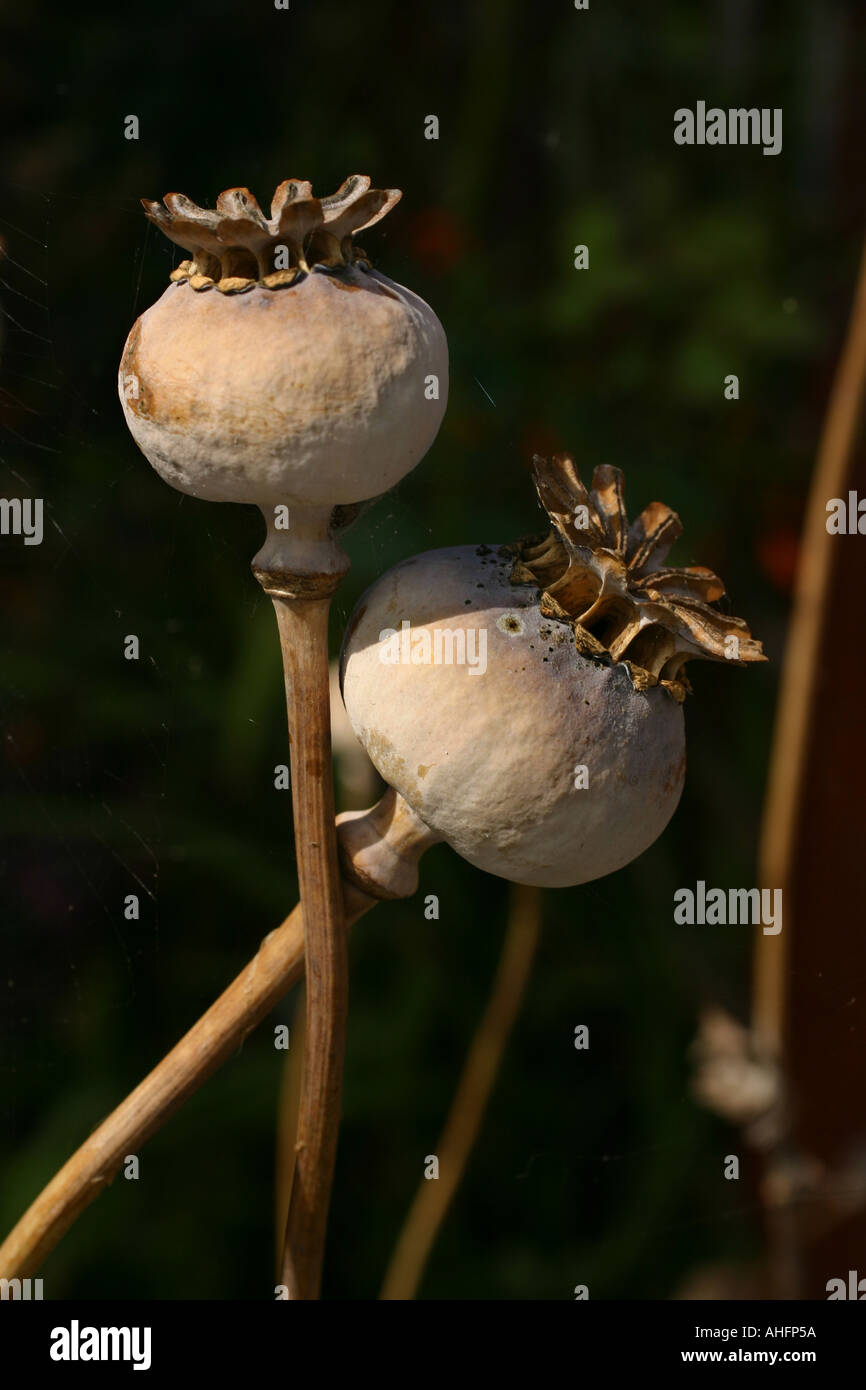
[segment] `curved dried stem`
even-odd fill
[[[866,388],[866,251],[864,247],[845,344],[833,384],[808,501],[794,602],[781,680],[759,854],[761,883],[786,890],[791,875],[810,741],[821,733],[815,718],[820,650],[839,542],[827,532],[827,501],[847,494]],[[753,1028],[763,1044],[778,1055],[784,1048],[788,931],[774,936],[759,936],[754,965]]]
[[[519,1010],[536,951],[541,925],[541,890],[523,885],[511,886],[509,920],[498,966],[485,1012],[474,1036],[443,1132],[435,1150],[439,1161],[439,1180],[422,1180],[391,1258],[380,1296],[381,1300],[411,1300],[416,1296],[431,1250],[458,1187],[479,1132],[512,1026]]]
[[[228,1060],[286,992],[302,977],[304,970],[304,914],[299,904],[277,929],[265,937],[256,955],[209,1009],[122,1103],[99,1125],[45,1187],[0,1246],[0,1278],[24,1277],[34,1272],[82,1212],[117,1175],[127,1154],[137,1151],[223,1063]],[[343,885],[345,923],[350,927],[380,900],[348,882]],[[417,888],[417,862],[430,841],[421,834],[413,844],[401,839],[402,860],[416,865],[414,876],[403,877],[408,896]],[[378,806],[366,814],[376,822]]]
[[[304,928],[302,908],[299,904],[277,929],[264,939],[256,956],[176,1046],[85,1141],[30,1206],[0,1248],[0,1277],[23,1277],[35,1271],[80,1214],[116,1176],[127,1154],[137,1151],[217,1069],[232,1056],[252,1030],[304,972]],[[377,902],[351,887],[346,889],[346,921],[354,922]]]

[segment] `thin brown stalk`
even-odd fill
[[[469,1157],[476,1141],[512,1026],[519,1011],[538,942],[541,922],[541,890],[516,884],[510,891],[509,921],[489,1000],[472,1042],[447,1120],[435,1152],[439,1160],[439,1179],[422,1180],[394,1250],[379,1297],[384,1300],[412,1300],[416,1295],[431,1251],[464,1172]]]
[[[819,651],[835,565],[839,557],[839,540],[827,532],[826,502],[833,497],[846,498],[866,385],[866,252],[864,248],[846,339],[834,381],[809,496],[798,568],[797,583],[781,679],[760,848],[760,876],[762,885],[787,891],[790,881],[811,738],[814,730]],[[788,932],[759,936],[754,962],[753,1025],[761,1044],[779,1056],[784,1046],[785,1030]]]
[[[295,1164],[297,1133],[305,1050],[305,1022],[306,1004],[305,991],[302,985],[298,991],[294,1006],[290,1036],[290,1047],[283,1064],[277,1111],[275,1154],[275,1226],[277,1274],[281,1273],[283,1249]]]
[[[311,598],[273,596],[285,668],[295,839],[300,897],[304,909],[307,994],[306,1013],[306,1047],[296,1145],[296,1158],[285,1240],[281,1278],[291,1299],[313,1300],[319,1297],[328,1212],[339,1132],[348,999],[348,961],[340,876],[337,861],[330,731],[330,700],[328,650],[329,594]]]
[[[167,1056],[85,1141],[42,1191],[0,1247],[0,1277],[23,1277],[33,1272],[87,1206],[116,1177],[126,1155],[137,1151],[235,1050],[304,972],[304,917],[300,904],[262,943],[256,956]],[[342,889],[346,927],[351,926],[381,899],[409,896],[417,890],[419,859],[436,839],[390,788],[377,805],[340,828],[344,852]],[[358,872],[356,859],[362,870],[363,887],[352,881]]]
[[[205,1081],[238,1049],[246,1037],[304,972],[304,925],[302,908],[299,904],[280,926],[264,939],[257,954],[175,1047],[86,1140],[48,1184],[18,1222],[0,1248],[0,1278],[25,1277],[34,1272],[81,1213],[117,1175],[127,1154],[136,1152]],[[352,925],[377,902],[351,885],[344,886],[346,923]]]
[[[822,650],[841,557],[840,541],[827,530],[827,502],[836,496],[848,500],[866,383],[866,251],[864,247],[845,343],[835,375],[807,503],[794,600],[782,672],[760,846],[760,884],[781,890],[785,902],[794,886],[800,845],[807,771],[814,753],[815,739],[824,735],[818,708]],[[803,1254],[808,1206],[791,1181],[791,1112],[785,1111],[785,1123],[763,1155],[762,1193],[767,1213],[768,1265],[772,1297],[783,1299],[803,1297],[805,1273]],[[790,1068],[789,1001],[792,927],[788,925],[779,935],[758,935],[754,958],[752,1024],[756,1042],[787,1072]]]

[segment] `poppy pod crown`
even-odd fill
[[[314,266],[337,267],[359,263],[370,268],[365,253],[353,245],[354,234],[379,222],[402,197],[400,190],[371,190],[369,176],[352,175],[330,197],[314,198],[310,182],[294,179],[282,181],[273,195],[269,218],[265,217],[254,195],[245,186],[222,191],[213,210],[201,208],[181,193],[166,193],[163,203],[141,199],[147,217],[171,240],[192,254],[171,274],[171,281],[189,280],[193,289],[201,291],[214,287],[222,293],[244,293],[260,283],[270,289],[286,288]]]
[[[532,460],[536,490],[552,526],[543,540],[520,542],[511,582],[535,584],[541,588],[540,607],[542,615],[571,625],[577,647],[586,656],[626,663],[636,690],[660,684],[681,702],[689,688],[683,669],[687,661],[695,658],[744,664],[766,659],[744,620],[724,613],[714,605],[726,594],[723,581],[704,566],[668,567],[665,558],[684,528],[673,509],[657,501],[648,505],[630,526],[626,512],[623,473],[612,465],[595,468],[591,491],[583,485],[571,455],[561,453],[548,460],[537,456]]]

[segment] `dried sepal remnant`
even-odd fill
[[[203,209],[182,194],[166,193],[163,203],[142,199],[145,213],[168,238],[191,254],[171,273],[171,281],[188,281],[192,288],[200,291],[215,287],[223,293],[244,293],[259,284],[273,290],[288,287],[315,265],[336,268],[347,265],[369,266],[365,253],[353,243],[353,236],[382,219],[401,197],[401,191],[371,189],[369,176],[352,175],[330,197],[314,198],[310,182],[289,179],[278,185],[271,203],[270,217],[266,218],[253,194],[246,188],[232,188],[219,194],[215,209]],[[288,253],[288,265],[282,264],[281,247]]]
[[[586,656],[625,663],[637,690],[661,684],[680,702],[689,688],[683,669],[690,659],[726,660],[738,665],[765,660],[760,643],[753,639],[745,622],[712,606],[726,591],[717,575],[704,567],[666,568],[667,554],[682,529],[678,516],[664,504],[653,502],[630,525],[625,510],[623,473],[613,466],[596,467],[590,492],[582,485],[573,458],[565,454],[532,460],[537,493],[553,525],[545,539],[520,543],[511,582],[532,583],[542,589],[541,610],[544,616],[571,624],[578,649]]]

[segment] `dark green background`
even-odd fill
[[[540,954],[480,1140],[421,1289],[424,1298],[568,1298],[578,1282],[596,1298],[667,1297],[704,1261],[747,1256],[761,1245],[758,1209],[748,1186],[721,1177],[733,1135],[690,1101],[688,1049],[704,1001],[745,1011],[752,928],[676,928],[671,901],[676,886],[752,884],[769,738],[803,500],[855,276],[863,208],[863,15],[840,3],[619,5],[398,3],[174,4],[152,0],[144,7],[0,5],[0,100],[3,351],[0,380],[0,492],[46,498],[46,538],[40,549],[1,539],[3,785],[0,794],[0,1227],[8,1228],[60,1163],[212,1000],[296,900],[289,795],[273,790],[273,766],[288,756],[274,617],[248,570],[263,531],[257,511],[182,499],[153,474],[127,434],[116,397],[116,366],[132,320],[162,292],[177,252],[143,218],[137,200],[177,189],[210,206],[221,188],[247,183],[265,204],[280,179],[304,176],[322,194],[356,170],[404,191],[403,203],[363,243],[383,272],[426,297],[444,322],[451,349],[451,398],[441,434],[418,470],[347,533],[352,569],[334,607],[333,650],[359,592],[396,560],[435,545],[508,541],[539,527],[527,466],[532,453],[570,447],[586,477],[599,462],[624,468],[632,511],[657,497],[678,509],[686,529],[672,560],[712,566],[771,658],[764,669],[694,668],[687,710],[689,773],[680,809],[662,839],[627,871],[580,889],[548,893]],[[438,847],[424,859],[419,897],[378,909],[354,933],[345,1113],[326,1262],[325,1297],[373,1298],[428,1153],[432,1152],[493,973],[505,926],[508,889]],[[273,1286],[273,1131],[281,1069],[272,1024],[292,1016],[290,999],[143,1152],[139,1182],[115,1181],[43,1266],[46,1297],[270,1298]],[[673,110],[696,103],[784,108],[784,149],[676,147]],[[142,920],[125,922],[122,902],[139,891]],[[573,1050],[575,1024],[590,1025],[590,1053]],[[140,635],[142,660],[123,660],[125,634]],[[423,919],[423,894],[440,896],[440,921]],[[575,244],[590,245],[590,271],[573,270]],[[740,401],[723,400],[723,377],[739,374]],[[426,114],[440,117],[439,142],[424,140]],[[140,117],[139,142],[123,139],[128,113]]]

